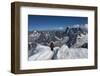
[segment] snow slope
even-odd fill
[[[88,49],[84,48],[68,48],[68,46],[67,45],[63,45],[60,49],[60,47],[55,47],[53,51],[51,51],[50,47],[46,46],[45,46],[38,44],[35,50],[37,53],[29,57],[29,61],[34,60],[47,60],[60,59],[74,59],[87,58],[88,56]]]
[[[69,48],[65,45],[63,45],[59,50],[57,55],[57,59],[74,59],[87,58],[88,56],[88,49],[82,48]]]
[[[45,46],[38,44],[35,51],[37,51],[37,53],[33,55],[30,57],[29,56],[29,61],[34,60],[48,60],[52,58],[53,54],[53,52],[51,50],[48,46]]]

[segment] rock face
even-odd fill
[[[79,52],[84,53],[84,52],[80,50],[85,50],[85,53],[87,55],[86,50],[88,50],[88,33],[87,24],[85,25],[79,25],[67,26],[62,30],[52,30],[52,31],[50,30],[46,31],[48,30],[44,31],[39,31],[37,30],[29,31],[28,38],[28,56],[30,59],[28,60],[31,60],[30,56],[31,57],[33,58],[35,54],[38,58],[38,54],[42,55],[40,54],[44,53],[42,54],[47,54],[49,57],[49,53],[50,53],[51,53],[51,51],[50,49],[48,53],[46,52],[47,49],[45,48],[44,50],[46,51],[39,50],[41,52],[37,52],[37,51],[39,47],[39,45],[41,45],[43,49],[43,46],[50,48],[49,45],[51,41],[54,42],[54,51],[53,49],[52,54],[50,54],[50,56],[50,58],[47,57],[47,59],[61,59],[66,58],[66,59],[71,58],[87,58],[87,56],[84,56],[81,54],[77,54],[78,56],[73,55],[77,53],[75,52],[81,51]],[[42,58],[45,59],[42,57],[39,59],[40,58],[34,59],[33,60],[42,60]],[[72,53],[71,57],[70,54],[70,53]],[[72,52],[70,51],[75,50]],[[46,58],[45,56],[47,55],[43,56]],[[79,51],[76,51],[77,50]]]

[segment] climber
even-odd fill
[[[50,42],[50,47],[53,52],[54,46],[54,42],[52,42],[54,41]]]

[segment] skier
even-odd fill
[[[53,41],[51,42],[50,43],[50,47],[53,52],[54,45]]]

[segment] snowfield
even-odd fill
[[[38,44],[35,50],[36,52],[37,50],[37,53],[29,57],[29,61],[36,60],[46,60],[59,59],[73,59],[86,58],[88,57],[88,49],[84,48],[68,48],[68,46],[67,45],[63,45],[60,49],[60,47],[55,47],[53,51],[51,51],[50,47]]]

